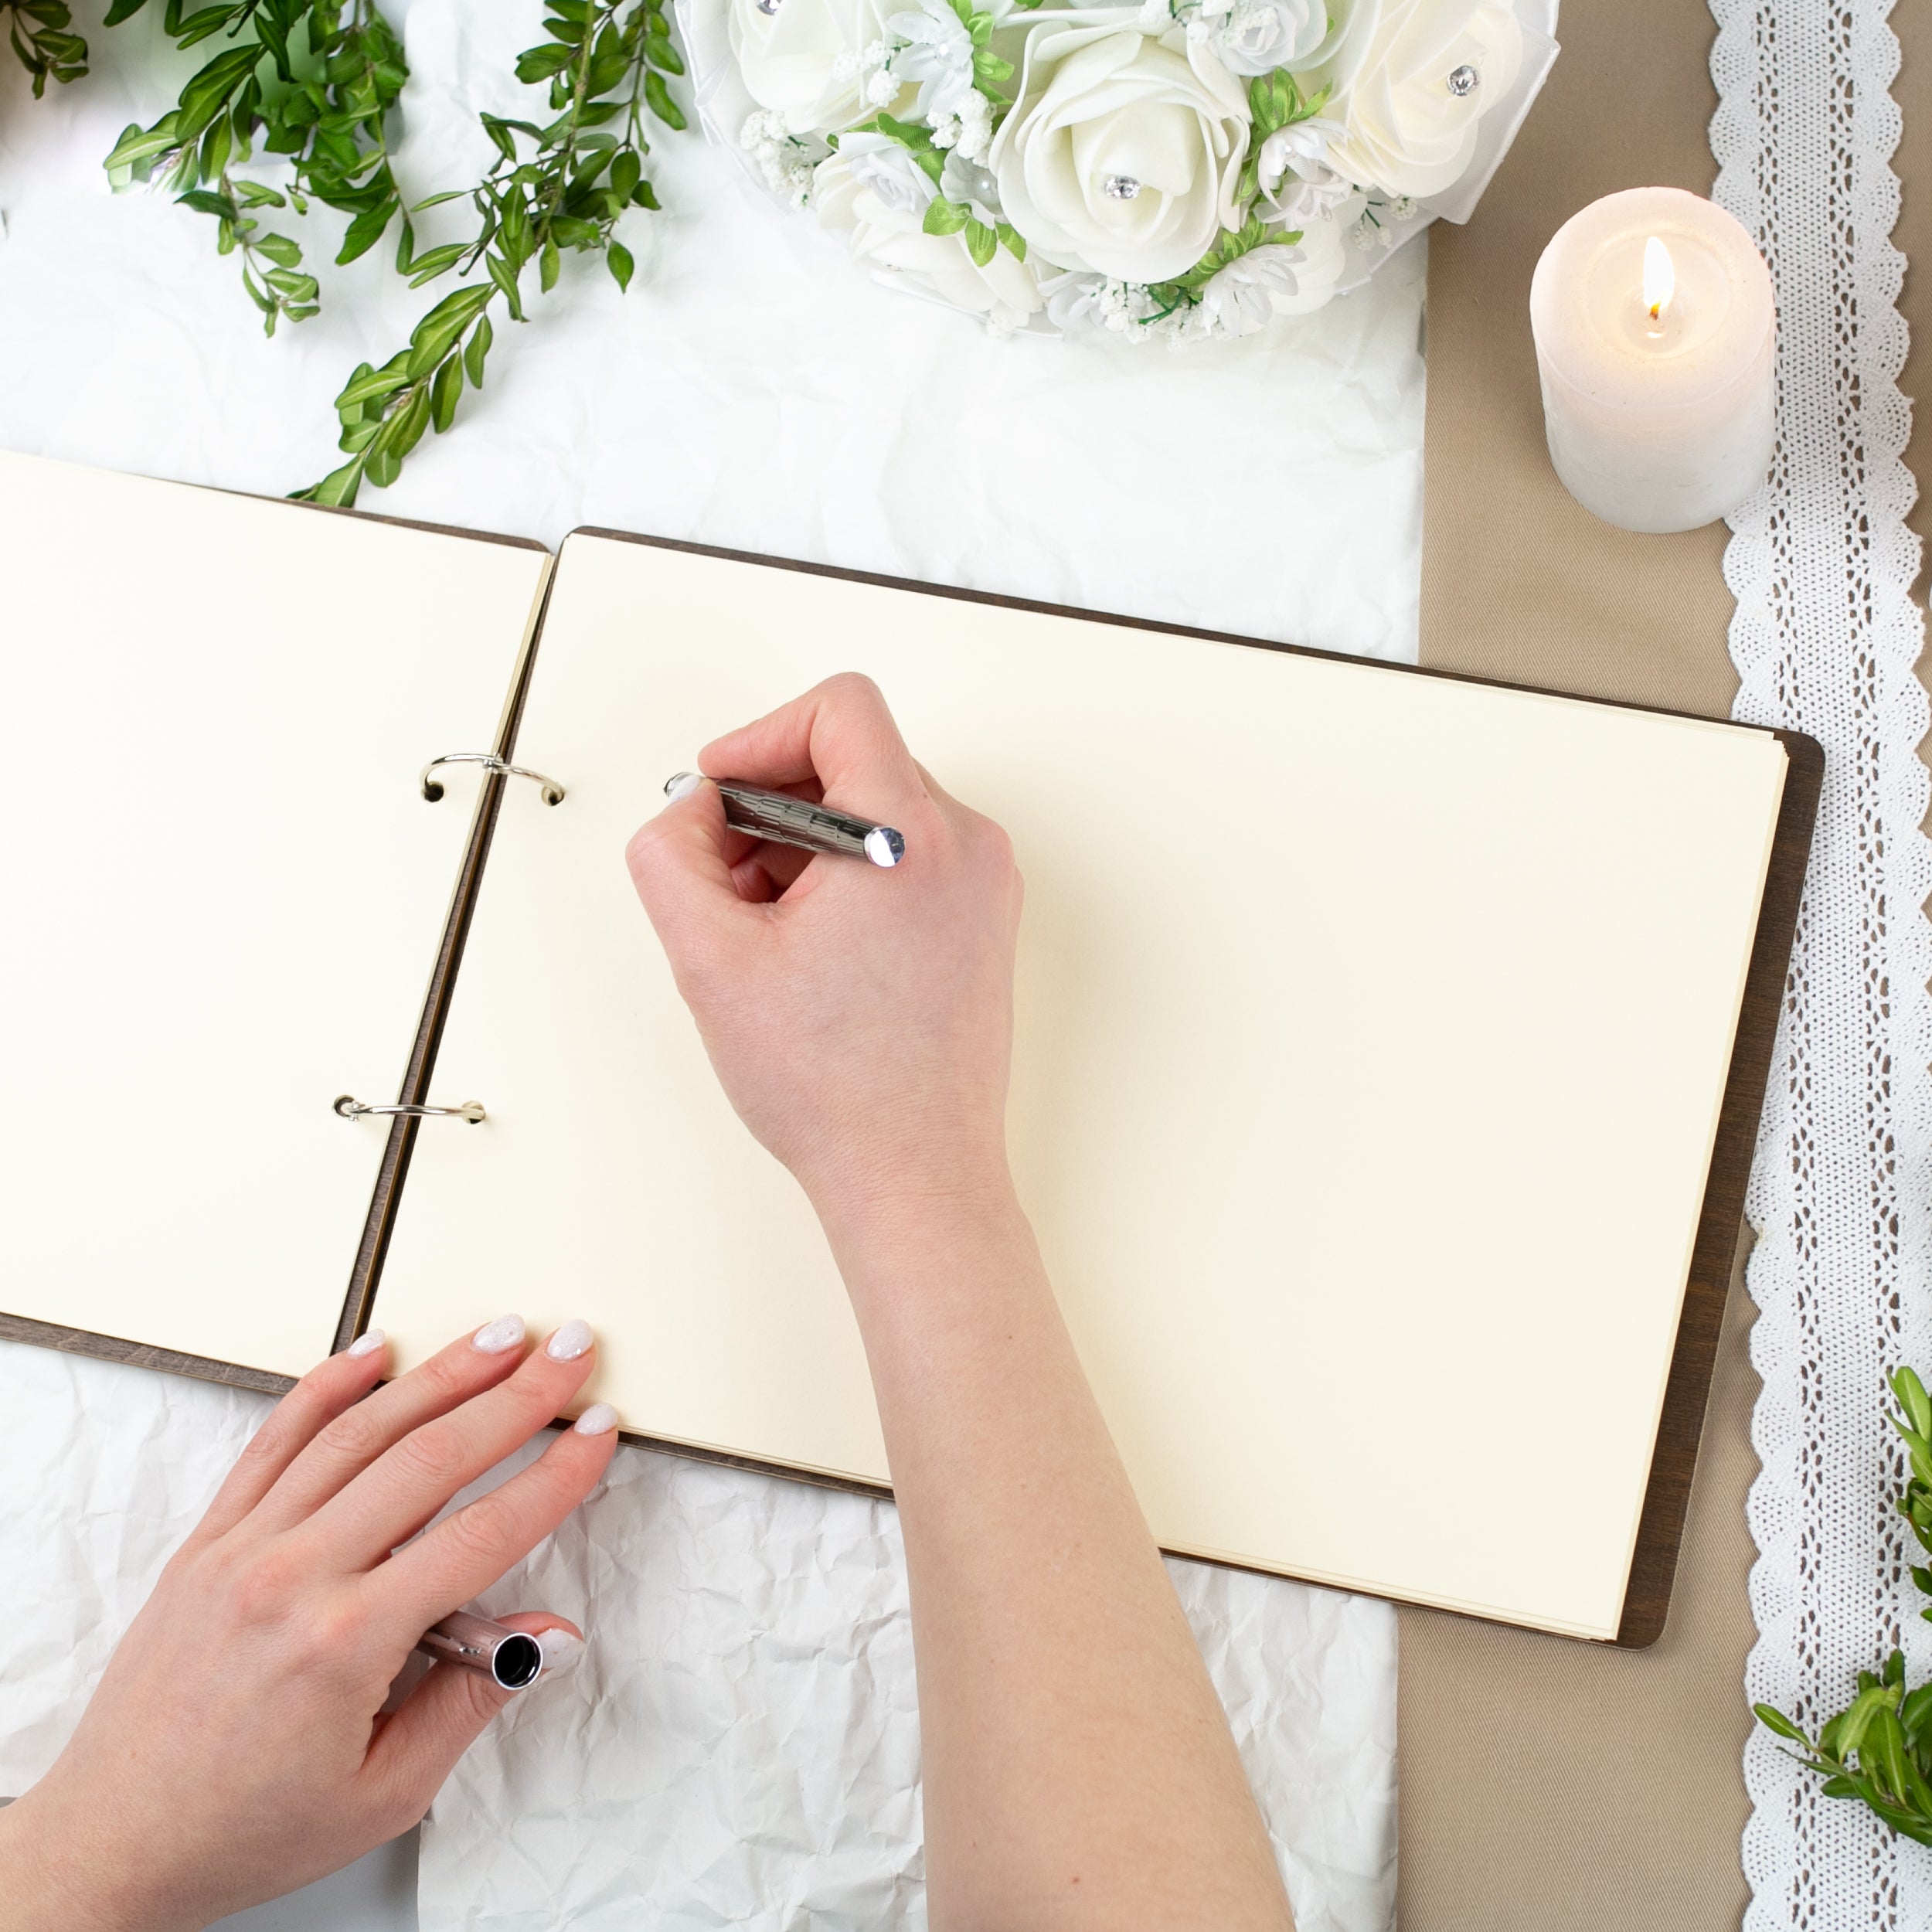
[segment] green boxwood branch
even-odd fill
[[[90,52],[84,38],[71,32],[71,13],[65,0],[0,0],[0,12],[6,15],[9,42],[15,56],[31,77],[33,97],[43,97],[49,79],[65,85],[86,75]]]
[[[1894,1648],[1879,1672],[1859,1672],[1853,1702],[1828,1720],[1814,1739],[1796,1720],[1767,1702],[1753,1705],[1754,1715],[1774,1734],[1799,1748],[1787,1753],[1823,1777],[1823,1795],[1859,1802],[1900,1835],[1932,1846],[1932,1682],[1908,1690],[1903,1652]],[[1923,1550],[1932,1556],[1932,1400],[1916,1372],[1903,1366],[1889,1379],[1900,1410],[1887,1418],[1905,1444],[1911,1472],[1905,1493],[1895,1501]],[[1932,1597],[1932,1565],[1913,1566],[1910,1573],[1920,1593]],[[1920,1613],[1932,1621],[1932,1605]]]
[[[529,85],[548,84],[554,117],[547,125],[485,114],[480,119],[497,152],[490,170],[469,194],[478,220],[470,240],[440,245],[410,258],[413,286],[455,270],[485,274],[440,301],[419,322],[406,347],[381,367],[359,365],[336,400],[340,447],[350,460],[296,495],[303,500],[352,505],[362,486],[388,487],[426,432],[449,428],[464,385],[480,389],[494,333],[490,311],[499,302],[512,321],[526,320],[522,275],[534,263],[539,293],[556,287],[563,249],[601,253],[621,289],[629,287],[634,259],[614,235],[617,222],[629,208],[660,206],[642,167],[649,151],[644,115],[682,129],[685,119],[667,92],[662,76],[684,72],[661,0],[548,0],[544,26],[548,39],[519,56],[516,73]],[[454,190],[417,203],[414,212],[462,197]]]

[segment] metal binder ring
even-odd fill
[[[566,795],[564,789],[558,782],[538,772],[513,765],[494,753],[446,754],[433,760],[423,767],[420,780],[422,797],[433,803],[444,796],[444,787],[431,776],[438,766],[456,763],[474,763],[501,775],[526,777],[539,784],[546,804],[553,806],[562,802]]]
[[[399,1116],[416,1117],[457,1117],[472,1124],[481,1122],[487,1116],[483,1104],[471,1100],[456,1107],[413,1104],[377,1105],[362,1104],[348,1094],[337,1096],[332,1104],[333,1111],[342,1117],[353,1119],[366,1116]]]

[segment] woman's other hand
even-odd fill
[[[121,1641],[70,1743],[41,1783],[0,1815],[0,1917],[9,1928],[96,1932],[189,1929],[314,1880],[417,1824],[455,1762],[509,1698],[483,1672],[438,1663],[386,1714],[392,1687],[423,1631],[495,1581],[567,1516],[603,1475],[615,1440],[614,1414],[598,1404],[526,1470],[418,1536],[455,1495],[560,1413],[586,1379],[595,1359],[590,1331],[573,1321],[531,1351],[519,1317],[497,1320],[379,1390],[383,1357],[379,1333],[324,1363],[300,1381],[268,1417]],[[561,1618],[537,1613],[509,1620],[554,1651],[573,1652],[581,1635]]]

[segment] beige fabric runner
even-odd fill
[[[1723,525],[1676,537],[1638,536],[1612,529],[1578,508],[1555,478],[1546,454],[1526,298],[1541,247],[1570,213],[1604,193],[1653,182],[1710,192],[1710,15],[1687,0],[1565,0],[1559,28],[1563,49],[1544,94],[1470,226],[1431,230],[1427,471],[1420,638],[1423,665],[1723,716],[1736,688],[1726,645],[1732,601],[1722,580]],[[1746,1353],[1750,1304],[1734,1277],[1668,1625],[1651,1650],[1623,1653],[1417,1610],[1401,1611],[1400,1918],[1403,1932],[1704,1932],[1739,1924],[1748,1896],[1739,1856],[1747,1806],[1740,1761],[1750,1721],[1741,1679],[1753,1630],[1745,1586],[1753,1550],[1743,1515],[1744,1495],[1757,1466],[1747,1433],[1756,1382]]]

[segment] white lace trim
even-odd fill
[[[1932,1639],[1904,1566],[1910,1536],[1889,1505],[1906,1478],[1903,1454],[1882,1418],[1883,1375],[1901,1360],[1932,1370],[1932,930],[1920,910],[1932,885],[1932,848],[1920,833],[1929,782],[1916,750],[1927,727],[1927,702],[1913,674],[1923,626],[1910,597],[1920,546],[1902,522],[1915,490],[1902,461],[1910,413],[1897,387],[1906,332],[1895,306],[1905,264],[1889,240],[1900,194],[1890,165],[1901,117],[1888,91],[1900,63],[1886,0],[1711,0],[1719,29],[1712,64],[1720,100],[1711,136],[1721,172],[1715,196],[1758,238],[1777,280],[1781,323],[1779,445],[1768,487],[1734,517],[1725,572],[1737,601],[1730,647],[1743,683],[1733,715],[1808,731],[1826,748],[1825,789],[1747,1209],[1761,1236],[1748,1277],[1760,1311],[1752,1350],[1763,1383],[1753,1431],[1763,1466],[1748,1502],[1759,1556],[1750,1585],[1759,1637],[1746,1670],[1748,1696],[1783,1707],[1811,1730],[1848,1699],[1855,1673],[1901,1644],[1917,1675],[1932,1666]],[[1744,1771],[1754,1806],[1743,1846],[1753,1896],[1747,1932],[1921,1928],[1932,1923],[1932,1851],[1895,1838],[1859,1806],[1833,1800],[1760,1729],[1747,1747]]]

